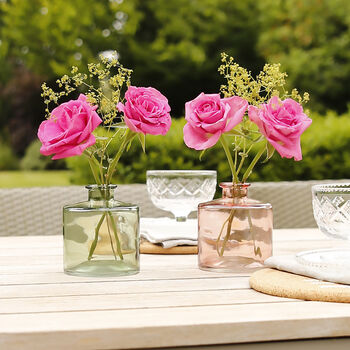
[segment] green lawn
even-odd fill
[[[69,171],[0,171],[0,187],[3,188],[24,187],[49,186],[64,186],[70,184],[69,179],[71,172]]]

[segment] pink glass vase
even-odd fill
[[[200,269],[234,272],[250,272],[263,267],[263,261],[272,255],[272,232],[273,222],[272,207],[270,203],[265,204],[247,197],[249,184],[221,183],[222,193],[222,198],[200,204],[198,208],[198,260]]]

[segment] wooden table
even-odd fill
[[[62,238],[57,236],[34,236],[30,237],[0,237],[0,349],[69,349],[101,349],[148,348],[213,344],[232,344],[223,348],[245,349],[246,345],[236,343],[250,343],[249,348],[273,349],[280,348],[281,343],[255,343],[259,342],[313,338],[328,338],[350,336],[350,304],[311,302],[268,296],[249,289],[248,275],[205,272],[197,268],[196,256],[175,256],[141,255],[141,271],[138,275],[116,278],[81,278],[64,275],[62,271]],[[307,249],[328,247],[331,243],[315,229],[296,230],[274,230],[274,254],[285,254]],[[317,349],[337,345],[344,349],[350,349],[349,337],[316,341]],[[285,349],[292,349],[294,345],[302,349],[299,342],[284,343]]]

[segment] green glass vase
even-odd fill
[[[64,264],[64,272],[71,275],[86,276],[118,276],[136,274],[139,270],[139,210],[138,206],[121,202],[114,199],[114,193],[116,185],[90,185],[86,187],[88,191],[88,201],[66,206],[63,209]]]

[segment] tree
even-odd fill
[[[257,38],[257,22],[251,14],[255,12],[257,1],[207,0],[166,0],[114,0],[110,1],[78,0],[73,1],[45,0],[34,0],[30,1],[12,0],[3,5],[4,16],[2,34],[9,47],[3,55],[21,60],[32,71],[46,79],[55,78],[66,73],[72,65],[83,66],[96,58],[99,52],[114,49],[119,52],[123,64],[135,70],[133,82],[139,85],[152,85],[163,91],[169,98],[176,116],[182,114],[184,101],[192,98],[203,90],[218,91],[221,80],[217,73],[220,51],[225,51],[234,56],[244,65],[253,68],[260,63],[255,52],[254,45]]]
[[[6,128],[12,145],[18,153],[23,154],[26,147],[35,136],[37,128],[44,115],[44,106],[40,97],[40,84],[45,80],[53,82],[60,76],[67,73],[72,65],[83,66],[96,59],[99,52],[117,46],[119,34],[113,26],[115,19],[118,2],[85,0],[66,1],[54,0],[33,0],[29,1],[12,0],[0,2],[0,39],[0,73],[2,84],[0,84],[0,105],[2,109],[0,128]]]
[[[282,63],[282,68],[288,72],[290,86],[297,86],[300,90],[310,92],[313,109],[332,109],[342,113],[347,110],[350,99],[350,89],[348,88],[350,79],[350,2],[346,0],[264,0],[259,3],[262,29],[259,41],[258,50],[270,61]]]
[[[224,51],[233,56],[242,64],[255,71],[263,64],[255,50],[255,44],[258,39],[258,24],[254,15],[257,9],[256,1],[248,0],[244,1],[220,0],[181,0],[171,1],[155,0],[151,1],[133,0],[134,6],[128,16],[132,17],[136,12],[139,19],[130,32],[123,35],[120,51],[123,62],[135,69],[134,80],[140,84],[150,84],[155,86],[166,93],[176,115],[182,115],[184,108],[184,102],[193,98],[203,91],[210,92],[217,92],[222,81],[217,71],[220,60],[220,52]]]
[[[71,66],[85,67],[87,62],[96,61],[99,51],[116,50],[123,65],[134,70],[132,83],[141,86],[155,86],[169,98],[173,116],[183,116],[185,102],[192,99],[201,92],[217,92],[223,80],[217,71],[220,61],[220,52],[224,51],[235,58],[240,65],[252,70],[253,74],[261,69],[265,61],[282,62],[282,68],[288,72],[290,84],[311,94],[312,108],[321,110],[333,109],[339,112],[346,110],[350,97],[348,86],[350,77],[350,1],[346,0],[190,0],[29,0],[1,0],[0,6],[0,105],[2,112],[0,116],[0,129],[16,120],[15,124],[16,132],[10,137],[16,137],[17,149],[22,152],[28,140],[35,137],[32,133],[42,119],[44,106],[40,102],[40,85],[44,80],[53,82],[60,76],[70,71]],[[32,131],[27,131],[30,124]]]

